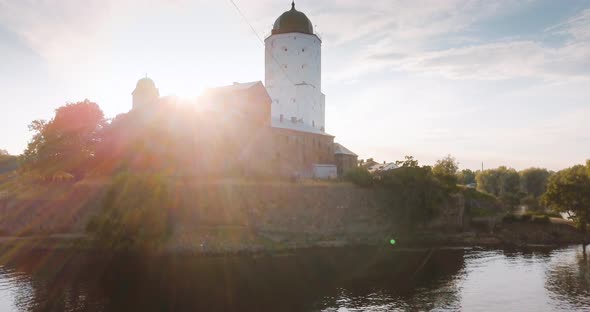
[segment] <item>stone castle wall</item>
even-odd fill
[[[375,190],[362,188],[348,183],[308,182],[295,183],[283,181],[261,182],[234,181],[228,180],[198,183],[187,182],[181,178],[174,178],[170,185],[174,200],[169,207],[162,209],[170,209],[177,229],[189,232],[202,226],[236,226],[269,233],[302,234],[322,237],[363,236],[391,231],[395,220],[386,213],[392,207],[386,207]],[[88,220],[99,211],[108,184],[80,184],[73,187],[63,188],[58,195],[55,191],[50,198],[39,198],[32,200],[9,198],[0,199],[0,232],[13,235],[33,233],[57,233],[84,232]],[[442,212],[428,227],[461,227],[463,208],[461,198],[456,198],[442,206]]]

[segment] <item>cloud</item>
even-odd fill
[[[402,70],[439,75],[450,79],[473,79],[492,80],[521,78],[525,77],[549,79],[573,78],[577,77],[582,78],[590,76],[590,60],[583,55],[590,55],[590,45],[583,43],[573,44],[558,48],[547,47],[538,42],[530,41],[509,41],[504,42],[485,44],[425,53],[415,56],[395,60],[391,59],[391,65],[397,67]]]
[[[0,1],[0,24],[20,37],[32,50],[45,59],[62,62],[71,61],[71,57],[82,54],[91,55],[97,50],[100,36],[103,29],[101,21],[109,15],[109,2],[100,0],[78,1],[63,1],[59,2],[49,1],[26,1]]]
[[[443,38],[455,42],[468,42],[474,39],[462,33],[475,23],[512,10],[531,1],[450,0],[443,1],[433,0],[379,0],[369,1],[343,0],[305,1],[296,1],[296,8],[306,13],[314,25],[317,25],[316,31],[322,36],[326,51],[345,51],[346,56],[338,60],[331,58],[325,63],[325,80],[353,80],[362,74],[381,70],[391,64],[386,60],[371,59],[379,56],[390,58],[411,55],[434,49],[432,42]],[[290,7],[277,1],[265,0],[234,0],[259,34],[268,34],[276,18]],[[450,39],[449,34],[455,35]]]
[[[555,47],[549,46],[541,41],[513,40],[475,45],[438,51],[422,53],[418,55],[400,58],[390,57],[370,56],[376,60],[389,60],[391,65],[404,70],[435,74],[454,79],[508,79],[526,77],[553,80],[568,78],[590,78],[590,22],[590,9],[587,9],[563,23],[550,29],[550,33],[563,35],[567,38],[562,45]]]
[[[583,41],[590,40],[590,9],[586,9],[577,15],[565,21],[565,22],[549,28],[547,31],[559,34],[570,35],[575,40],[579,41]]]
[[[373,73],[387,71],[403,72],[454,79],[499,80],[521,78],[530,78],[555,81],[566,79],[590,79],[590,8],[562,23],[547,30],[541,40],[534,40],[523,38],[507,38],[491,42],[480,43],[477,39],[471,39],[460,32],[479,19],[497,13],[497,8],[488,8],[484,12],[469,19],[460,14],[452,18],[434,19],[415,32],[411,26],[405,29],[409,37],[404,40],[398,40],[402,35],[392,32],[386,37],[367,46],[351,63],[352,65],[328,74],[328,80],[347,80]],[[447,45],[455,40],[455,47],[432,47],[425,43],[436,36],[446,39]],[[562,44],[557,46],[549,44],[544,40],[559,36],[565,37]],[[471,1],[471,7],[476,8],[482,5]],[[455,36],[447,36],[453,32],[457,32]]]
[[[0,27],[7,30],[15,35],[33,51],[50,64],[65,72],[69,68],[81,65],[88,66],[95,63],[100,68],[100,63],[111,57],[109,53],[114,35],[119,31],[118,27],[122,24],[135,22],[137,17],[148,16],[163,7],[176,7],[180,8],[185,4],[184,0],[151,1],[129,0],[64,0],[58,1],[24,0],[15,1],[5,0],[0,0]]]
[[[504,1],[457,0],[437,1],[431,0],[405,1],[378,0],[369,2],[349,1],[322,1],[323,6],[317,9],[318,14],[314,16],[318,21],[320,32],[329,39],[330,44],[338,44],[357,40],[370,39],[387,40],[391,46],[403,51],[412,51],[417,47],[429,46],[427,38],[462,31],[474,23],[491,16],[502,10],[507,10],[510,6],[515,6],[514,2]]]
[[[526,3],[531,0],[519,1],[501,0],[497,1],[475,0],[448,0],[444,1],[432,0],[376,0],[372,1],[344,0],[304,1],[296,1],[296,8],[304,12],[318,28],[316,29],[323,38],[326,45],[336,45],[349,43],[355,41],[375,41],[387,38],[394,42],[398,43],[400,48],[411,48],[414,43],[427,44],[426,38],[461,31],[478,21]],[[267,33],[275,19],[284,11],[290,8],[285,4],[272,0],[234,0],[259,33]]]

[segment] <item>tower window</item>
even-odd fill
[[[285,63],[284,68],[286,69],[288,67]]]
[[[280,122],[282,123],[283,122],[283,118],[284,118],[283,114],[280,114]]]
[[[289,50],[286,48],[284,48],[284,51],[287,52]]]
[[[305,52],[305,49],[303,47],[302,52]]]

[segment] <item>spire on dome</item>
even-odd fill
[[[295,4],[294,0],[292,2],[292,9],[295,9]]]

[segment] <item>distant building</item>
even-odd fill
[[[372,166],[374,165],[378,165],[379,163],[373,160],[373,158],[370,158],[366,160],[361,160],[360,162],[360,166],[364,168],[368,169]]]
[[[388,163],[385,162],[381,164],[374,164],[367,168],[370,173],[386,172],[385,171],[393,170],[399,168],[399,166],[392,162]]]
[[[319,179],[334,179],[338,177],[337,168],[336,166],[332,165],[313,164],[313,177]]]
[[[337,172],[338,176],[342,176],[349,170],[357,167],[358,163],[358,155],[357,155],[345,147],[338,143],[334,143],[334,155],[335,161],[337,168]]]

